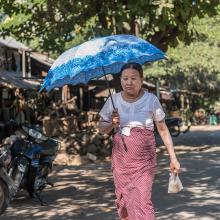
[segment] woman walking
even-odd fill
[[[107,100],[100,112],[101,120],[100,119],[99,130],[103,133],[110,133],[114,128],[112,158],[112,170],[114,179],[116,199],[116,204],[119,216],[121,220],[155,220],[155,215],[153,205],[151,200],[152,186],[156,170],[156,146],[154,134],[154,121],[164,143],[167,148],[170,158],[170,168],[171,172],[179,172],[180,166],[175,154],[173,147],[173,143],[168,129],[164,120],[165,114],[156,96],[143,90],[142,88],[143,78],[143,73],[142,66],[136,63],[128,63],[121,68],[121,79],[122,91],[113,95],[114,108],[110,99]]]

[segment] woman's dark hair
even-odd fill
[[[121,77],[121,72],[122,74],[123,70],[128,69],[134,69],[138,71],[140,75],[141,78],[143,78],[143,69],[141,65],[137,63],[129,63],[125,64],[121,69],[120,74]]]

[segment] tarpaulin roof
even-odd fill
[[[39,88],[37,87],[41,84],[40,83],[36,81],[38,80],[33,80],[31,81],[20,77],[19,79],[18,75],[14,72],[10,71],[2,71],[4,72],[0,72],[0,85],[11,88],[19,88],[29,90],[34,90]]]

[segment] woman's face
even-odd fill
[[[140,74],[137,70],[130,68],[122,71],[121,78],[121,84],[124,92],[129,95],[134,96],[138,95],[139,92],[142,86],[143,80],[140,76]]]

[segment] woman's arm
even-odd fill
[[[108,134],[113,130],[111,129],[119,127],[120,121],[120,117],[118,113],[118,110],[116,109],[114,109],[111,116],[111,120],[110,122],[106,121],[102,118],[100,119],[98,129],[99,127],[99,132],[102,133]]]
[[[100,133],[107,134],[108,134],[112,131],[113,127],[113,126],[112,122],[109,122],[105,121],[101,118],[99,122],[98,128]]]
[[[171,172],[177,171],[175,172],[179,173],[180,167],[180,165],[176,157],[175,150],[174,152],[173,142],[170,133],[164,120],[161,121],[157,122],[156,123],[157,129],[166,147],[170,157],[170,168]]]

